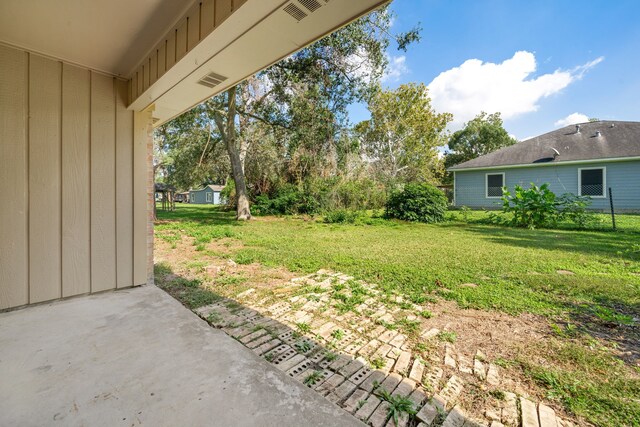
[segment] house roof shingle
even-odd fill
[[[201,191],[207,189],[205,188],[209,188],[215,192],[220,192],[223,190],[225,186],[223,185],[207,185],[203,187],[198,189],[191,189],[188,191]]]
[[[576,132],[576,125],[572,125],[535,137],[526,140],[454,166],[448,169],[453,171],[458,170],[519,165],[558,164],[571,161],[584,161],[613,158],[635,157],[640,155],[640,122],[610,121],[599,121],[580,124],[580,132]],[[561,153],[554,158],[554,149]],[[599,130],[601,136],[595,136]]]

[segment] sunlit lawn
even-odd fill
[[[640,311],[640,217],[627,215],[617,220],[624,231],[620,232],[517,229],[456,221],[433,225],[377,220],[371,225],[333,225],[314,220],[289,217],[279,218],[261,218],[245,223],[236,223],[232,214],[211,206],[178,205],[176,212],[159,212],[159,219],[180,219],[180,223],[165,223],[155,227],[160,232],[179,228],[201,237],[197,244],[218,237],[236,237],[244,246],[235,253],[235,261],[241,263],[257,262],[269,266],[282,266],[297,272],[312,272],[324,268],[340,271],[379,284],[386,289],[395,289],[418,301],[427,291],[457,301],[461,306],[499,310],[511,313],[526,311],[539,314],[555,314],[580,307],[591,309],[601,306],[618,309],[628,313]],[[472,283],[478,286],[459,286]]]
[[[449,213],[451,221],[434,225],[419,224],[373,219],[366,225],[324,224],[318,218],[275,217],[261,218],[245,223],[236,222],[231,213],[212,206],[178,205],[175,212],[159,212],[156,236],[177,248],[177,241],[193,245],[205,254],[208,242],[220,239],[236,242],[230,254],[238,264],[259,263],[266,266],[286,268],[294,272],[307,273],[323,269],[339,271],[379,285],[385,290],[399,292],[418,304],[439,297],[455,301],[462,307],[501,311],[516,315],[525,312],[544,316],[556,332],[554,336],[525,351],[517,359],[504,361],[504,366],[516,370],[543,389],[548,399],[561,402],[567,410],[597,425],[609,426],[640,425],[640,368],[619,359],[618,350],[638,355],[637,331],[640,314],[640,215],[617,216],[619,232],[610,232],[610,219],[605,215],[598,215],[597,231],[515,229],[481,223],[489,215],[483,212]],[[185,304],[191,307],[210,303],[212,295],[199,286],[197,281],[186,283],[178,293]],[[594,340],[594,333],[604,338]]]

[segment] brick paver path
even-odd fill
[[[403,396],[411,402],[415,415],[400,413],[397,426],[417,426],[470,427],[474,426],[571,427],[574,423],[558,418],[551,407],[503,389],[500,368],[485,357],[479,349],[474,355],[464,355],[457,352],[454,344],[445,341],[448,332],[429,327],[427,316],[420,316],[427,308],[381,292],[374,285],[355,280],[345,275],[322,270],[317,273],[295,279],[281,287],[265,289],[248,289],[232,299],[223,299],[214,304],[196,309],[197,314],[214,326],[220,328],[260,356],[295,379],[302,382],[371,426],[395,426],[389,411],[393,401]],[[501,399],[473,418],[463,409],[465,391],[477,389],[494,390]]]

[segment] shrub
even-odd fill
[[[469,222],[469,216],[471,209],[468,207],[463,205],[462,207],[461,205],[460,211],[464,222]]]
[[[447,199],[443,192],[431,185],[427,184],[407,184],[402,191],[396,191],[392,193],[386,205],[386,216],[390,218],[395,218],[410,221],[416,221],[429,223],[444,221],[447,208]]]
[[[229,179],[227,183],[220,193],[221,198],[223,199],[227,208],[232,209],[236,209],[235,181],[233,179]]]
[[[337,209],[325,213],[323,220],[326,223],[347,223],[351,224],[355,223],[360,216],[359,212],[346,209]]]
[[[268,194],[263,194],[255,196],[252,208],[253,213],[259,215],[308,214],[313,215],[336,210],[352,210],[352,211],[381,208],[386,198],[384,187],[368,179],[349,179],[337,177],[331,178],[318,178],[308,179],[298,185],[290,184],[283,184]]]
[[[278,189],[272,198],[266,195],[261,195],[256,197],[254,204],[252,208],[254,213],[258,215],[302,214],[314,214],[318,212],[319,208],[319,203],[311,195],[300,190],[296,185],[287,184]]]
[[[585,228],[590,223],[594,221],[594,217],[591,213],[587,212],[587,208],[591,205],[591,199],[586,196],[577,196],[570,193],[566,193],[558,198],[557,205],[560,218],[564,220],[568,220],[574,223],[579,228]]]
[[[515,185],[515,193],[512,195],[504,186],[502,199],[503,203],[503,212],[513,214],[512,225],[522,227],[534,228],[541,227],[545,227],[556,224],[559,217],[556,204],[556,196],[553,192],[549,190],[547,182],[539,187],[532,183],[530,189],[525,189],[519,185]]]
[[[568,193],[558,197],[548,188],[549,184],[545,183],[539,187],[532,183],[530,189],[525,189],[518,185],[515,186],[515,192],[513,196],[506,188],[503,188],[503,212],[514,214],[508,225],[531,228],[548,227],[556,226],[559,221],[566,220],[573,222],[579,228],[585,228],[592,219],[592,215],[586,211],[591,202],[590,197],[578,196]]]

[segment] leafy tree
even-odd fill
[[[386,50],[391,40],[396,40],[399,49],[405,49],[408,44],[419,39],[419,28],[393,37],[389,32],[392,17],[386,8],[373,12],[272,66],[252,78],[201,104],[185,120],[192,121],[199,136],[178,135],[178,141],[199,141],[205,154],[219,145],[225,147],[235,185],[237,219],[251,219],[249,204],[249,187],[246,171],[247,157],[262,152],[255,147],[266,145],[268,154],[272,160],[276,152],[280,157],[281,170],[277,165],[263,170],[267,175],[287,173],[295,182],[311,175],[335,172],[338,155],[349,151],[349,139],[341,137],[348,105],[357,101],[364,101],[375,91],[375,85],[382,75],[387,64]],[[269,188],[274,177],[257,174],[260,184],[254,187]],[[192,159],[198,150],[184,151]],[[211,149],[206,148],[205,140],[213,144]],[[249,160],[248,164],[252,166],[260,163]],[[338,143],[345,143],[345,147],[337,148]]]
[[[204,184],[223,184],[229,175],[229,165],[226,152],[218,135],[214,131],[211,124],[202,115],[200,109],[196,108],[169,122],[162,125],[155,130],[154,165],[160,165],[159,169],[163,172],[165,181],[179,189],[185,190]]]
[[[500,113],[489,114],[482,112],[470,121],[466,123],[462,129],[453,133],[449,139],[448,144],[449,151],[445,156],[445,167],[448,168],[455,165],[494,151],[500,148],[515,144],[517,140],[511,137],[504,128]]]
[[[391,183],[400,179],[404,181],[437,181],[439,161],[437,147],[444,144],[444,132],[448,123],[453,117],[448,113],[436,113],[432,107],[427,88],[424,84],[403,84],[395,90],[380,90],[374,95],[369,103],[371,118],[356,125],[356,132],[359,136],[366,157],[373,162],[378,172],[386,182]]]

